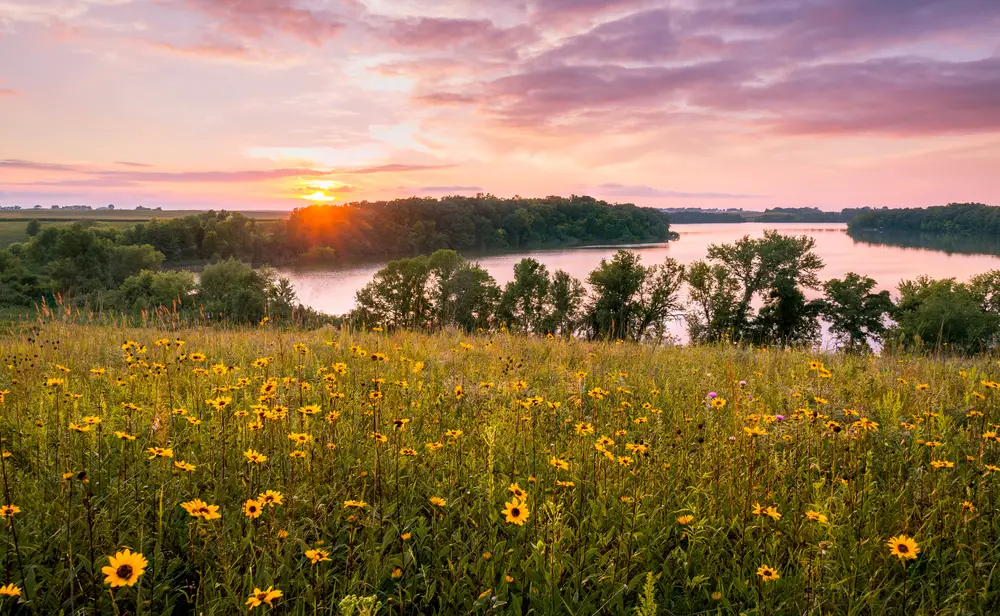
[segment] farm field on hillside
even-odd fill
[[[24,209],[20,210],[0,210],[0,248],[18,242],[26,241],[29,237],[26,231],[27,222],[38,219],[42,226],[64,227],[76,222],[91,224],[96,227],[105,227],[126,228],[142,222],[147,222],[155,218],[161,220],[201,214],[202,210],[81,210]],[[259,220],[276,220],[287,218],[289,212],[271,211],[240,211],[243,216]]]
[[[828,355],[729,346],[660,347],[486,334],[272,330],[268,325],[250,329],[155,330],[47,323],[0,334],[0,429],[2,461],[0,612],[20,614],[370,614],[567,613],[870,614],[994,613],[1000,603],[996,481],[1000,480],[996,360]]]

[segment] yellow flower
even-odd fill
[[[131,551],[127,549],[109,557],[109,566],[102,567],[102,573],[106,576],[105,583],[110,584],[112,588],[134,585],[143,573],[148,563],[141,553]]]
[[[806,511],[806,515],[807,519],[818,522],[822,524],[827,524],[828,520],[827,516],[819,512],[812,510],[808,510],[810,511]]]
[[[13,597],[21,595],[21,589],[17,586],[12,583],[11,584],[0,586],[0,595]]]
[[[554,457],[549,460],[550,465],[556,468],[561,470],[568,471],[570,467],[568,461],[556,457]]]
[[[259,495],[257,499],[261,504],[263,506],[269,506],[274,507],[283,504],[283,495],[279,492],[272,490],[267,490]]]
[[[683,526],[690,524],[694,519],[694,517],[690,515],[685,515],[677,518],[677,523]]]
[[[248,463],[255,463],[259,464],[265,462],[268,457],[252,449],[249,449],[243,453],[247,459]]]
[[[765,582],[773,581],[780,579],[778,572],[773,568],[767,565],[761,565],[757,570],[756,574]]]
[[[263,603],[265,603],[269,606],[273,606],[272,601],[282,596],[282,592],[273,588],[273,586],[270,586],[265,590],[255,587],[253,592],[244,604],[251,609],[258,607]]]
[[[188,472],[192,472],[196,469],[195,465],[182,461],[174,461],[174,467],[180,470]]]
[[[915,560],[920,551],[920,548],[915,540],[904,535],[899,535],[888,540],[888,545],[891,555],[895,556],[901,560]]]
[[[5,518],[12,517],[16,514],[21,512],[21,510],[18,506],[11,504],[7,504],[9,505],[0,506],[0,518]]]
[[[259,517],[261,515],[263,508],[259,501],[252,499],[248,499],[244,505],[244,511],[246,516],[252,519]]]
[[[520,526],[523,526],[530,516],[530,512],[526,505],[516,498],[505,503],[505,508],[502,513],[504,514],[506,522]]]
[[[436,496],[434,497],[430,497],[429,501],[433,505],[439,507],[444,507],[447,503],[446,499],[441,498]]]
[[[154,447],[150,447],[145,451],[150,454],[149,459],[151,460],[159,457],[162,458],[173,458],[173,450],[170,448]]]
[[[305,555],[311,562],[311,564],[315,564],[322,561],[330,561],[329,552],[325,550],[317,549],[311,549],[306,551],[305,550]]]
[[[193,517],[200,518],[207,520],[212,520],[221,518],[221,514],[218,513],[219,505],[209,505],[200,499],[194,499],[194,500],[182,503],[179,505]]]
[[[393,570],[391,574],[392,579],[397,579],[401,578],[403,574],[403,569],[398,566],[396,566]]]
[[[344,503],[344,508],[363,508],[367,506],[367,504],[365,501],[349,500],[345,500]]]

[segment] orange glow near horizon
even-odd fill
[[[334,201],[338,198],[325,192],[321,190],[318,190],[310,194],[300,196],[301,199],[313,202],[330,202]]]

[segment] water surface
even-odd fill
[[[686,264],[706,257],[709,244],[733,242],[746,235],[761,236],[768,228],[792,235],[808,235],[816,239],[816,252],[825,263],[820,279],[839,277],[850,271],[869,276],[878,281],[880,289],[894,291],[900,281],[925,274],[933,278],[953,277],[963,280],[991,269],[1000,269],[1000,257],[990,255],[949,253],[922,247],[904,247],[853,240],[846,232],[846,225],[839,223],[723,223],[678,225],[672,227],[680,236],[679,240],[660,244],[647,244],[627,247],[641,254],[644,264],[660,262],[667,256]],[[281,273],[291,280],[303,304],[328,314],[344,314],[353,308],[355,293],[372,279],[374,274],[386,261],[318,268],[281,269]],[[489,271],[501,286],[512,279],[514,265],[525,256],[530,256],[545,264],[551,272],[561,268],[582,281],[604,259],[612,256],[621,246],[597,246],[522,252],[514,254],[480,256],[466,255]],[[674,333],[683,337],[683,326],[679,323]]]

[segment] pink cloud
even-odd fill
[[[145,44],[157,51],[194,58],[246,63],[279,64],[292,64],[292,57],[255,46],[235,41],[208,41],[187,45],[147,39],[139,39]]]
[[[384,173],[393,173],[442,169],[454,167],[454,165],[427,165],[405,164],[387,164],[378,166],[356,169],[338,170],[330,174],[337,175],[350,175],[354,174],[358,175]]]
[[[329,11],[312,10],[301,6],[296,0],[183,0],[184,4],[200,11],[221,23],[224,28],[237,34],[259,40],[272,33],[284,33],[318,46],[335,37],[342,31],[345,25],[337,15]]]
[[[478,56],[497,54],[512,57],[516,56],[517,48],[537,39],[537,34],[532,28],[525,26],[502,28],[495,26],[491,21],[483,19],[433,18],[428,17],[397,18],[381,18],[376,23],[376,31],[378,35],[400,47],[427,49],[441,49],[466,44],[474,45]]]
[[[452,106],[467,105],[477,103],[480,99],[479,97],[467,94],[452,92],[435,92],[427,94],[414,96],[415,101],[435,106]]]
[[[14,96],[19,94],[21,93],[17,91],[12,89],[0,89],[0,96]]]

